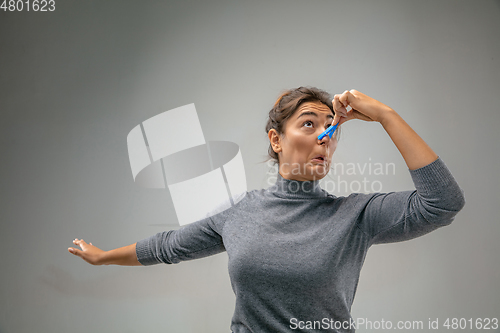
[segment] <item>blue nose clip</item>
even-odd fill
[[[325,131],[318,136],[318,140],[322,140],[326,135],[329,135],[330,138],[332,138],[332,136],[339,124],[339,121],[336,125],[328,127]]]

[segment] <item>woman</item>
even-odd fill
[[[269,155],[280,165],[276,183],[271,188],[248,192],[242,200],[228,210],[173,231],[163,232],[125,247],[109,251],[103,251],[80,239],[73,242],[82,249],[69,248],[70,252],[92,264],[147,265],[162,263],[175,263],[227,251],[229,259],[229,272],[236,302],[231,328],[233,332],[252,332],[321,331],[354,332],[350,312],[361,268],[368,249],[372,244],[402,241],[422,235],[450,223],[465,203],[462,191],[443,162],[393,109],[355,90],[336,95],[332,102],[327,92],[311,87],[301,87],[286,92],[279,98],[270,112],[266,131],[270,140]],[[331,160],[337,144],[337,138],[326,135],[319,141],[318,136],[332,124],[343,123],[353,119],[379,122],[387,132],[404,158],[417,190],[390,193],[352,194],[347,197],[337,197],[321,189],[318,182],[329,172]]]

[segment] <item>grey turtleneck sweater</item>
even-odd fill
[[[169,264],[204,257],[226,251],[229,258],[229,276],[237,300],[231,326],[232,332],[354,332],[350,312],[361,268],[369,247],[373,244],[403,241],[423,235],[451,223],[465,202],[463,193],[445,164],[439,158],[427,166],[410,171],[416,190],[390,193],[352,194],[346,197],[337,197],[320,188],[319,181],[298,181],[285,179],[279,175],[275,184],[269,188],[247,192],[243,199],[227,210],[176,230],[163,232],[137,242],[136,251],[139,262],[144,265],[163,263]]]

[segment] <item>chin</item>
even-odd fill
[[[328,174],[329,170],[328,168],[320,166],[318,166],[317,165],[316,170],[311,170],[306,176],[305,174],[305,178],[308,178],[308,180],[319,180],[323,178]]]

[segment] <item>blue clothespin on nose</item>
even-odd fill
[[[329,135],[330,138],[332,138],[332,136],[339,124],[339,121],[337,124],[329,127],[322,133],[318,136],[318,140],[322,140],[326,135]]]

